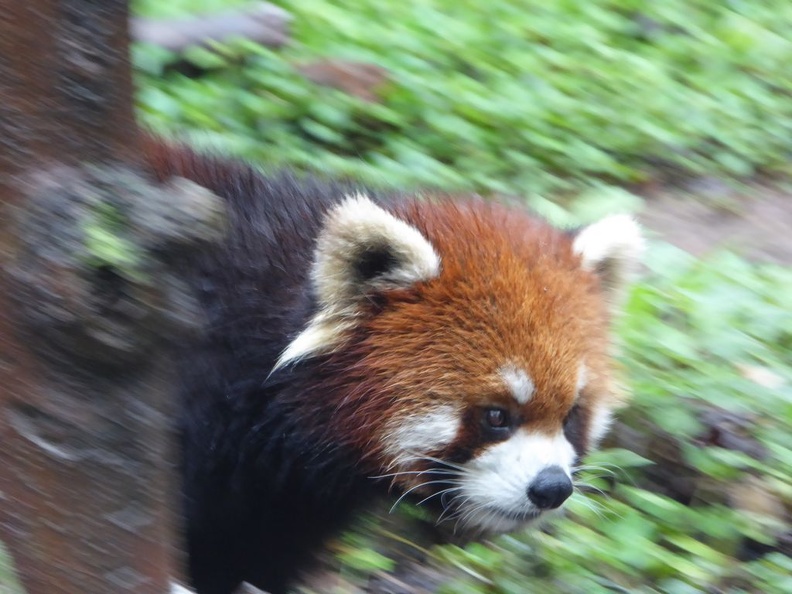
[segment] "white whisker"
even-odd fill
[[[458,486],[454,487],[451,487],[430,495],[416,504],[421,505],[432,498],[439,495],[441,496],[441,505],[442,503],[442,496],[454,491],[458,491],[462,489],[462,486]]]
[[[608,493],[602,489],[599,488],[589,483],[581,482],[575,482],[575,490],[583,495],[590,493],[595,493],[604,497],[608,497]]]
[[[435,481],[427,481],[416,485],[405,491],[396,501],[390,509],[389,513],[392,513],[398,504],[410,493],[415,490],[428,485],[437,484],[446,484],[449,482],[446,480],[439,480]]]
[[[379,475],[368,477],[372,479],[378,479],[402,476],[403,475],[420,475],[428,473],[444,474],[449,475],[454,475],[458,474],[458,471],[453,471],[449,469],[442,469],[431,468],[419,471],[401,471]]]

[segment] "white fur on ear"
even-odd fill
[[[590,225],[579,232],[573,243],[573,251],[580,255],[582,267],[599,275],[610,298],[614,301],[618,300],[626,287],[637,274],[644,249],[644,241],[639,224],[629,215],[612,215]]]
[[[371,286],[400,288],[435,277],[439,272],[440,260],[433,247],[416,228],[397,218],[372,202],[368,197],[356,195],[348,198],[329,214],[324,228],[318,239],[312,277],[321,304],[330,307],[345,307],[363,295]]]
[[[418,282],[436,277],[440,270],[440,259],[432,245],[416,228],[392,215],[363,195],[355,195],[349,197],[328,213],[324,227],[318,238],[311,275],[319,304],[319,311],[304,330],[289,344],[275,365],[276,369],[306,356],[331,349],[343,339],[344,332],[353,326],[361,304],[370,291],[406,288]]]

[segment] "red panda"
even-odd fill
[[[285,591],[323,540],[343,526],[360,506],[381,494],[409,495],[467,534],[493,534],[514,530],[564,503],[571,494],[577,461],[600,440],[621,397],[613,379],[608,327],[639,261],[643,241],[637,223],[625,216],[610,217],[577,231],[560,231],[523,211],[478,199],[450,200],[379,194],[357,187],[281,174],[269,176],[238,162],[214,158],[148,139],[146,162],[159,180],[181,175],[213,191],[227,201],[230,230],[224,246],[192,255],[188,274],[204,308],[207,330],[196,343],[185,346],[180,358],[181,434],[184,508],[190,579],[198,594],[229,594],[243,580],[276,594]]]

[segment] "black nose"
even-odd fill
[[[540,471],[528,489],[527,493],[529,498],[534,505],[539,508],[545,510],[558,508],[573,492],[573,485],[567,473],[560,466],[549,466]]]

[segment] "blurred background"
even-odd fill
[[[419,511],[406,505],[362,519],[356,529],[335,541],[301,591],[308,593],[504,593],[707,592],[790,594],[792,590],[792,113],[792,3],[787,0],[399,0],[307,0],[269,4],[241,0],[135,0],[134,53],[139,120],[149,129],[254,161],[266,169],[284,166],[404,189],[431,188],[524,203],[559,225],[581,224],[610,212],[632,212],[645,223],[652,239],[644,278],[634,291],[618,330],[624,374],[635,395],[601,451],[590,457],[580,487],[564,514],[538,529],[467,547],[431,546]],[[16,593],[8,566],[0,565],[0,594]]]

